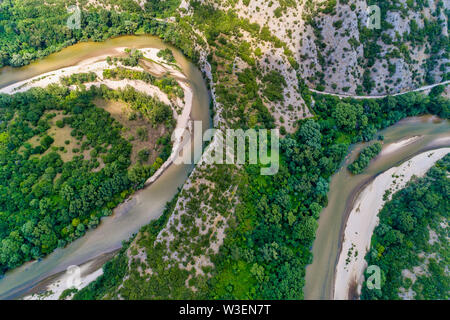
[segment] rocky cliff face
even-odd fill
[[[220,1],[204,0],[203,3],[209,3],[222,10],[234,10],[238,15],[262,26],[267,26],[273,34],[287,43],[299,65],[299,73],[309,86],[328,92],[354,94],[376,94],[395,93],[409,90],[423,85],[446,80],[448,72],[448,25],[449,3],[442,0],[388,0],[375,2],[371,0],[277,0],[271,1],[257,0]],[[373,29],[367,28],[367,21],[375,15],[367,9],[372,5],[378,5],[380,9],[380,27]]]

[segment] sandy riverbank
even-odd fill
[[[378,223],[378,213],[382,208],[385,202],[383,198],[385,191],[391,189],[393,193],[405,187],[407,183],[411,179],[413,175],[420,177],[424,175],[436,162],[450,152],[450,148],[442,148],[436,150],[428,151],[420,154],[405,162],[399,166],[390,169],[381,174],[376,178],[360,192],[349,215],[345,228],[344,239],[335,272],[334,293],[334,299],[340,300],[347,299],[351,296],[350,289],[356,282],[358,295],[360,294],[363,280],[363,273],[366,267],[366,263],[364,257],[370,247],[370,243],[373,232]],[[352,247],[351,257],[347,254]]]
[[[383,156],[395,152],[400,149],[411,144],[415,142],[421,138],[421,136],[415,136],[396,142],[392,143],[384,147],[379,156]]]
[[[110,55],[103,55],[84,60],[74,66],[63,68],[36,76],[29,79],[18,82],[4,88],[0,89],[0,93],[13,94],[26,91],[34,87],[39,87],[44,88],[51,84],[59,83],[61,78],[81,73],[87,73],[94,72],[100,80],[92,83],[85,83],[86,87],[103,84],[112,89],[124,88],[129,85],[136,89],[136,90],[154,97],[158,97],[164,103],[169,104],[170,102],[166,94],[156,87],[139,80],[133,80],[125,79],[117,81],[103,78],[103,70],[114,68],[114,66],[107,63],[106,58]],[[169,73],[175,77],[183,80],[187,79],[182,73],[171,65],[158,61],[158,65],[154,64],[151,66],[159,70],[152,70],[159,74]],[[142,52],[145,58],[152,58],[157,55],[159,49],[149,48],[143,48]],[[119,56],[124,54],[126,48],[116,48],[112,56]],[[145,71],[141,66],[131,67],[125,68],[140,71]]]
[[[17,82],[4,88],[0,89],[0,93],[13,94],[26,91],[34,87],[39,87],[43,88],[55,83],[59,83],[61,77],[69,76],[73,74],[94,72],[98,76],[102,78],[103,69],[104,70],[112,67],[106,62],[107,55],[103,55],[91,58],[84,60],[73,66],[64,68],[41,74],[32,78]],[[112,55],[119,55],[123,54],[123,48],[116,48]]]
[[[24,297],[23,300],[58,300],[61,295],[66,289],[75,288],[80,290],[88,285],[104,273],[102,267],[98,268],[95,264],[95,261],[91,261],[79,267],[79,281],[77,280],[76,273],[72,271],[67,271],[60,274],[48,285],[42,293],[35,293]]]
[[[146,181],[145,185],[147,186],[154,182],[175,160],[179,155],[180,152],[188,141],[182,141],[183,134],[185,130],[189,130],[190,116],[192,107],[193,99],[193,93],[191,89],[184,83],[180,82],[180,85],[183,89],[185,93],[185,105],[180,116],[177,119],[177,124],[176,128],[174,132],[174,140],[171,154],[161,167]]]

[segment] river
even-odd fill
[[[333,299],[334,278],[337,261],[341,248],[347,218],[360,191],[378,175],[383,172],[406,161],[415,155],[424,151],[450,146],[450,122],[446,120],[441,120],[431,116],[424,116],[405,119],[379,133],[385,136],[382,153],[375,159],[371,163],[364,173],[359,175],[351,175],[345,167],[357,156],[362,147],[366,145],[362,143],[352,146],[351,153],[347,156],[338,172],[332,178],[330,184],[330,191],[328,195],[328,205],[321,213],[315,241],[313,247],[313,261],[306,269],[306,281],[304,289],[305,299]],[[391,148],[392,152],[387,152],[390,145],[391,144],[418,136],[416,139],[410,139],[411,143],[395,150]]]
[[[134,194],[128,202],[120,206],[112,216],[103,218],[98,228],[89,231],[81,238],[70,244],[65,248],[56,250],[51,254],[39,261],[30,262],[20,267],[10,271],[0,280],[0,299],[12,299],[22,296],[37,287],[44,281],[67,269],[70,265],[81,265],[87,262],[95,260],[97,266],[111,258],[112,253],[121,247],[122,241],[127,240],[143,226],[161,215],[166,203],[171,200],[179,188],[183,185],[194,165],[178,165],[172,164],[154,183]],[[210,128],[211,122],[209,111],[209,94],[201,73],[195,65],[191,62],[177,49],[152,36],[124,36],[108,40],[104,42],[84,42],[66,48],[41,60],[21,68],[14,68],[6,67],[0,70],[0,88],[58,69],[75,65],[83,61],[114,53],[116,48],[154,48],[163,49],[169,47],[173,52],[176,60],[188,80],[193,92],[193,101],[191,115],[191,119],[202,121],[204,130]]]

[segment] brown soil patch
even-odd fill
[[[47,132],[48,135],[54,139],[54,141],[50,148],[44,153],[44,155],[50,152],[54,147],[58,148],[64,147],[64,151],[57,150],[61,157],[64,162],[68,162],[72,160],[74,155],[75,155],[72,151],[72,149],[78,147],[76,144],[77,140],[73,137],[70,134],[73,129],[68,125],[66,125],[62,128],[56,127],[56,121],[61,120],[65,117],[61,111],[57,111],[55,117],[49,120],[51,124],[51,128]],[[70,144],[66,145],[64,141],[70,141]]]
[[[162,148],[161,146],[157,145],[157,139],[163,136],[168,132],[164,125],[160,125],[155,127],[133,110],[131,109],[129,105],[121,101],[99,99],[95,99],[93,102],[98,107],[102,108],[111,114],[111,116],[123,126],[122,137],[129,141],[132,145],[132,150],[131,161],[132,165],[138,162],[139,158],[138,154],[141,150],[146,149],[150,152],[149,159],[142,164],[152,164],[161,152]],[[138,130],[144,129],[147,133],[144,140],[139,137]],[[137,115],[134,117],[130,117],[133,113]]]
[[[54,139],[54,141],[48,150],[41,155],[34,155],[31,157],[41,157],[53,151],[58,153],[63,161],[66,162],[72,161],[74,156],[84,155],[84,160],[91,160],[90,152],[92,148],[76,153],[72,152],[74,148],[81,149],[81,145],[85,138],[78,140],[70,134],[73,129],[69,125],[65,125],[62,129],[56,126],[56,122],[63,119],[65,116],[62,111],[52,110],[45,113],[46,114],[57,114],[53,118],[49,119],[50,129],[47,130],[46,135],[48,135]],[[26,141],[34,147],[38,146],[42,137],[40,136],[35,136]],[[100,171],[105,165],[101,157],[97,157],[98,162],[101,164],[99,166],[92,171]],[[69,144],[64,143],[69,140]]]

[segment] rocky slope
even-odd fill
[[[358,94],[363,93],[380,94],[407,91],[427,83],[440,82],[448,78],[448,25],[449,3],[441,0],[408,1],[400,0],[388,0],[380,2],[361,0],[277,0],[268,2],[263,0],[217,1],[203,0],[222,10],[233,10],[241,17],[269,28],[272,33],[287,43],[300,67],[299,72],[309,85],[328,92]],[[367,8],[371,5],[380,5],[380,26],[373,29],[367,27],[373,15]]]

